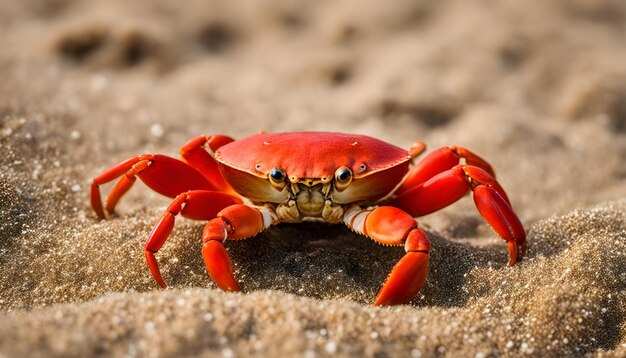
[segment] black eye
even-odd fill
[[[342,167],[336,171],[336,175],[335,175],[337,182],[343,184],[347,183],[351,180],[352,174],[351,170],[345,167]]]
[[[274,168],[270,171],[269,175],[272,180],[276,182],[281,182],[285,179],[286,175],[284,170],[282,168],[276,167],[278,168]]]

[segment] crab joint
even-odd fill
[[[205,243],[212,240],[216,240],[222,242],[227,238],[229,233],[228,230],[228,226],[224,219],[220,218],[215,218],[208,223],[204,228],[202,237],[203,243]]]

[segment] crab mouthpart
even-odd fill
[[[302,179],[297,185],[298,192],[295,195],[296,204],[300,213],[304,216],[318,217],[321,215],[326,199],[323,192],[324,186],[318,179],[316,184],[314,179]]]

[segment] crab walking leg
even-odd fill
[[[519,219],[513,210],[504,191],[492,176],[479,167],[468,165],[459,165],[433,177],[421,185],[406,192],[391,200],[390,204],[404,210],[414,217],[425,215],[431,213],[451,204],[462,197],[471,189],[476,207],[482,216],[498,235],[507,242],[510,257],[509,267],[522,259],[526,250],[526,233]]]
[[[461,159],[465,159],[465,164],[476,166],[482,169],[495,178],[495,174],[491,166],[488,162],[464,147],[456,146],[438,148],[427,155],[413,167],[411,169],[403,181],[400,187],[396,190],[395,194],[400,194],[422,184],[434,176],[440,173],[450,169],[460,164]],[[412,146],[411,151],[417,144],[419,148],[420,141]]]
[[[225,193],[210,191],[197,190],[183,193],[177,196],[157,222],[149,236],[145,244],[145,255],[151,274],[161,287],[165,288],[166,284],[162,278],[155,255],[161,248],[167,239],[173,228],[175,221],[175,216],[180,213],[184,216],[192,219],[201,220],[208,220],[216,216],[219,211],[228,206],[242,202],[240,198]]]
[[[234,191],[228,183],[223,178],[219,171],[217,163],[213,157],[215,151],[224,145],[234,141],[234,139],[230,137],[222,135],[212,135],[210,136],[200,136],[193,139],[188,142],[180,149],[180,153],[184,160],[201,173],[218,189],[225,192],[234,193]]]
[[[121,176],[121,178],[111,192],[107,198],[106,209],[108,213],[112,213],[120,199],[132,186],[138,176],[148,187],[161,194],[173,198],[179,194],[191,190],[218,190],[202,174],[185,162],[167,156],[156,154],[142,154],[128,159],[103,172],[94,179],[91,185],[91,206],[101,220],[105,217],[103,209],[99,186],[114,180]]]
[[[226,208],[217,214],[217,218],[213,219],[206,224],[203,233],[203,242],[202,253],[208,272],[219,287],[226,291],[240,291],[240,287],[234,276],[231,261],[223,245],[224,240],[229,239],[242,239],[254,236],[261,231],[267,228],[277,222],[277,216],[271,211],[264,208],[259,209],[245,205],[234,205]]]
[[[397,245],[404,244],[406,254],[392,269],[376,298],[374,305],[391,305],[409,302],[421,289],[426,279],[428,268],[428,255],[430,248],[430,242],[426,234],[421,230],[413,217],[398,208],[387,206],[378,207],[372,210],[364,210],[356,206],[348,210],[344,216],[344,221],[346,225],[356,232],[367,236],[379,243],[387,245]]]
[[[113,167],[105,171],[93,179],[90,190],[90,199],[91,205],[97,216],[101,219],[105,218],[104,213],[99,186],[109,182],[123,175],[131,169],[136,164],[142,161],[141,157],[135,156],[119,163]],[[119,200],[119,197],[132,186],[135,180],[134,175],[131,179],[127,179],[128,183],[121,185],[121,187],[117,189],[118,194],[116,194],[117,199],[113,199],[114,201]]]

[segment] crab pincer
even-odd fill
[[[414,218],[400,209],[390,206],[383,206],[372,209],[363,209],[356,206],[348,210],[344,218],[346,225],[356,232],[364,235],[383,245],[403,245],[406,252],[403,258],[398,261],[389,274],[376,299],[374,305],[391,305],[409,302],[421,288],[426,280],[430,247],[430,242],[427,236],[417,223]]]
[[[205,227],[203,233],[203,245],[202,252],[208,272],[214,280],[216,284],[226,291],[240,291],[240,287],[233,275],[232,265],[229,257],[223,245],[223,241],[227,239],[244,239],[255,235],[264,229],[269,223],[264,219],[264,215],[259,209],[244,205],[233,205],[219,212],[216,218],[208,222]]]
[[[406,254],[393,268],[383,286],[377,296],[374,305],[394,305],[411,301],[421,289],[427,277],[430,243],[426,235],[421,229],[416,227],[410,231],[405,243],[405,248]]]

